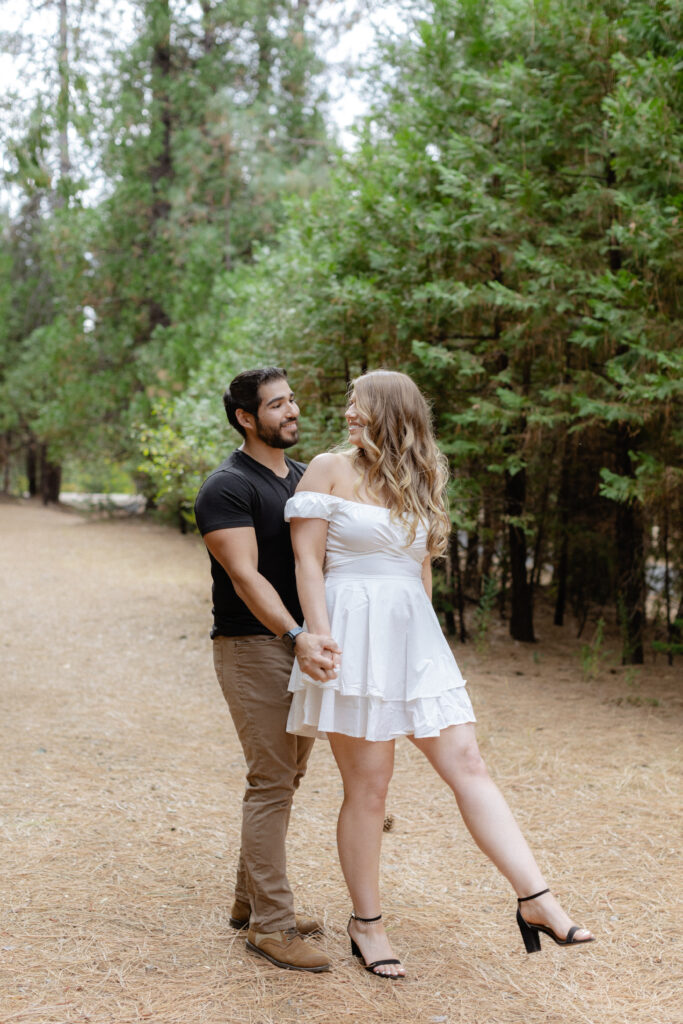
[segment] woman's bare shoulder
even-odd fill
[[[307,490],[331,494],[342,479],[346,478],[348,462],[348,458],[342,453],[327,452],[315,456],[308,465],[298,485],[297,490]]]
[[[349,455],[349,453],[343,452],[325,452],[315,456],[310,465],[314,465],[324,471],[333,474],[347,474],[352,471],[352,467]]]

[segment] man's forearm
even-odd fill
[[[281,636],[285,633],[299,624],[288,610],[272,584],[262,575],[256,572],[252,575],[238,579],[232,579],[233,585],[238,596],[244,603],[252,614],[268,629],[277,636]]]
[[[286,608],[274,588],[261,574],[256,573],[252,576],[233,581],[236,593],[258,620],[276,635],[281,636],[298,624]],[[331,638],[308,633],[300,635],[305,640],[296,642],[295,652],[303,671],[318,680],[325,681],[335,675],[338,658],[336,652],[340,650]]]

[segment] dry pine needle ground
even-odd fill
[[[593,928],[600,941],[580,950],[563,950],[544,940],[542,953],[527,957],[514,921],[514,898],[509,888],[473,845],[446,790],[408,742],[400,742],[388,808],[393,820],[383,839],[384,912],[410,978],[398,985],[373,979],[352,960],[344,930],[349,908],[336,857],[334,832],[341,786],[326,743],[318,742],[292,816],[289,868],[299,908],[323,916],[334,970],[319,977],[280,971],[245,952],[244,939],[227,925],[244,778],[242,756],[210,666],[208,562],[200,541],[142,521],[92,520],[26,503],[0,503],[1,796],[0,813],[0,1023],[5,1024],[127,1024],[144,1020],[162,1024],[368,1024],[414,1022],[485,1024],[675,1024],[682,1020],[680,888],[680,665],[669,670],[661,659],[634,673],[607,658],[597,681],[584,682],[570,625],[561,631],[541,622],[541,643],[529,648],[509,642],[501,629],[484,655],[469,647],[456,650],[477,711],[479,741],[492,773],[506,793],[551,883],[577,920]]]

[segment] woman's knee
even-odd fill
[[[372,810],[382,810],[385,805],[391,776],[374,776],[360,776],[344,779],[344,786],[345,800],[352,803],[361,804],[366,808]]]
[[[457,751],[455,759],[457,774],[471,778],[476,777],[488,777],[488,771],[475,739],[473,738],[466,743]]]

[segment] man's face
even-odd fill
[[[294,399],[294,395],[286,379],[278,379],[261,385],[259,389],[260,402],[255,419],[256,436],[266,444],[273,448],[285,449],[297,444],[299,437],[298,426],[299,408]]]

